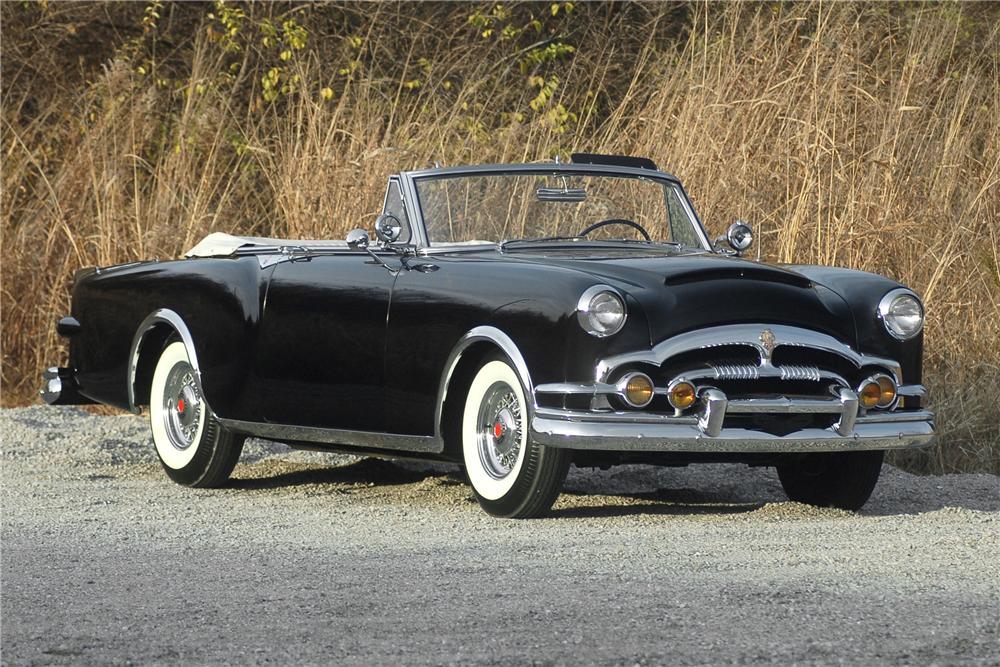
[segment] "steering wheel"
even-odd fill
[[[643,226],[631,220],[614,218],[609,218],[590,225],[580,232],[577,236],[585,237],[590,233],[602,227],[614,224],[626,225],[639,231],[647,242],[652,242],[651,236]]]

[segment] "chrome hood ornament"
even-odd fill
[[[760,334],[759,338],[764,355],[761,361],[768,362],[770,359],[776,346],[776,339],[775,335],[771,329],[764,329]]]

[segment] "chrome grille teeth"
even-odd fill
[[[709,366],[716,380],[755,380],[760,379],[760,367],[752,364],[740,364],[710,364]],[[780,379],[788,381],[820,381],[822,377],[820,370],[813,366],[795,365],[777,366]]]
[[[782,380],[797,381],[821,381],[821,374],[819,369],[813,366],[791,365],[777,367],[780,371]]]
[[[754,380],[759,379],[759,367],[751,364],[723,364],[719,365],[709,365],[714,373],[717,380]]]

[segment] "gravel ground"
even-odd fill
[[[1,660],[3,664],[154,663],[495,663],[720,664],[725,663],[1000,664],[1000,478],[986,475],[916,477],[886,465],[872,500],[860,514],[817,509],[785,501],[774,471],[719,464],[672,470],[630,465],[603,472],[573,469],[552,518],[523,522],[492,519],[481,512],[453,468],[302,452],[264,441],[249,441],[230,489],[195,491],[171,484],[158,467],[143,418],[94,416],[76,409],[36,407],[0,411],[3,452]]]

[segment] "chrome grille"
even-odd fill
[[[781,374],[781,379],[791,381],[803,380],[812,381],[820,381],[822,377],[820,369],[814,366],[796,365],[777,366]]]
[[[728,364],[708,364],[711,373],[710,378],[717,380],[757,380],[763,376],[770,377],[778,376],[781,380],[794,381],[820,381],[823,377],[818,367],[802,365],[768,366],[760,366],[752,364],[730,363]]]
[[[708,364],[713,374],[713,379],[719,380],[723,379],[734,380],[754,380],[759,378],[760,369],[757,365],[749,364]]]

